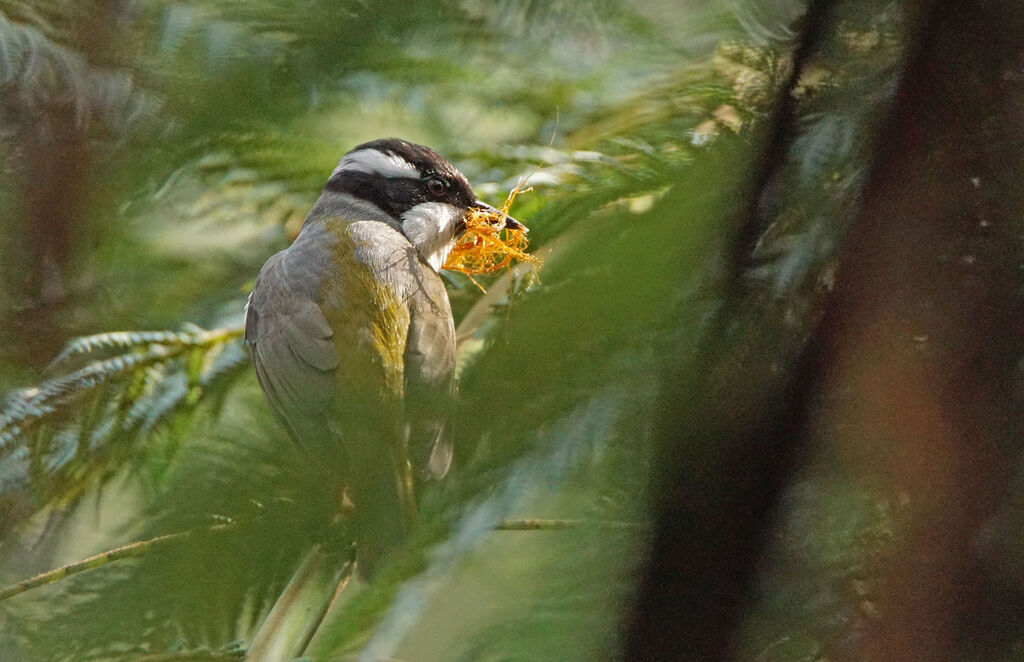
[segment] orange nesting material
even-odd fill
[[[525,229],[505,227],[508,211],[514,199],[521,189],[518,185],[510,194],[500,210],[471,209],[464,218],[466,229],[459,237],[444,264],[443,269],[461,272],[470,276],[494,272],[507,266],[514,260],[539,265],[542,259],[526,252],[528,241]]]

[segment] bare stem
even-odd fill
[[[13,585],[0,589],[0,601],[4,600],[36,587],[56,582],[72,575],[104,566],[115,561],[144,555],[155,550],[193,537],[200,533],[217,532],[231,528],[233,524],[219,524],[214,526],[158,536],[147,540],[132,543],[103,552],[87,558],[35,576]]]
[[[600,521],[569,519],[548,519],[528,518],[526,519],[507,519],[502,521],[495,526],[495,530],[504,531],[560,530],[575,528],[583,526],[591,526],[596,528],[617,529],[643,529],[644,525],[636,522],[620,521]]]
[[[303,654],[318,629],[331,605],[347,584],[353,570],[353,562],[331,553],[321,544],[316,544],[310,549],[253,637],[246,654],[246,662],[275,662],[281,660],[291,660]]]
[[[240,649],[236,651],[214,651],[204,650],[154,654],[141,657],[133,658],[131,662],[222,662],[239,661],[243,659],[245,652]]]
[[[179,543],[203,533],[219,532],[232,528],[233,524],[226,523],[182,532],[167,534],[121,546],[47,572],[0,589],[0,602],[34,588],[59,581],[72,575],[98,568],[119,560],[141,556],[174,543]],[[611,529],[644,529],[644,524],[621,521],[599,521],[568,519],[549,519],[527,518],[525,519],[506,519],[497,524],[493,529],[501,531],[563,530],[579,527],[583,525]]]

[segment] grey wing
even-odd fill
[[[409,451],[413,466],[428,477],[440,480],[447,472],[452,458],[452,443],[445,433],[445,426],[454,404],[456,346],[454,322],[444,285],[440,278],[431,271],[420,278],[419,286],[409,301],[410,323],[405,356],[405,405],[409,428]]]
[[[327,434],[323,427],[332,404],[338,358],[331,339],[332,330],[314,297],[318,283],[317,260],[297,259],[286,250],[271,257],[264,266],[256,280],[247,305],[245,337],[250,347],[258,380],[265,393],[271,410],[301,447],[319,444],[311,437]]]

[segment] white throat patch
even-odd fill
[[[382,152],[375,149],[361,149],[344,156],[335,169],[332,176],[344,171],[376,174],[386,177],[420,178],[421,174],[415,166],[399,156]]]
[[[414,206],[402,215],[402,231],[423,258],[436,272],[440,271],[454,244],[455,229],[465,210],[447,203],[437,202],[424,202]]]

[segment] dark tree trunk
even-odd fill
[[[843,247],[835,291],[819,324],[813,313],[804,319],[803,338],[780,347],[767,319],[763,329],[749,323],[750,296],[742,282],[754,243],[741,238],[760,231],[764,196],[782,184],[775,175],[791,143],[790,101],[783,102],[765,153],[771,157],[751,194],[759,206],[744,224],[722,319],[706,346],[704,379],[697,387],[666,392],[655,533],[623,658],[630,660],[723,660],[732,657],[731,641],[744,609],[749,606],[781,496],[794,475],[813,423],[858,430],[845,452],[864,461],[861,468],[910,498],[910,526],[891,563],[879,569],[885,588],[877,603],[884,617],[859,640],[855,659],[959,660],[967,629],[990,632],[993,621],[991,584],[972,550],[978,528],[999,504],[1020,448],[1021,411],[1013,391],[1022,355],[1020,245],[1023,206],[1018,181],[1024,155],[1022,48],[1024,9],[1017,1],[923,2],[907,23],[909,60],[896,97],[895,111],[880,133],[860,213]],[[821,3],[813,3],[796,64],[823,32],[838,29]],[[730,346],[731,327],[764,332],[761,350]],[[766,370],[773,351],[779,370]]]

